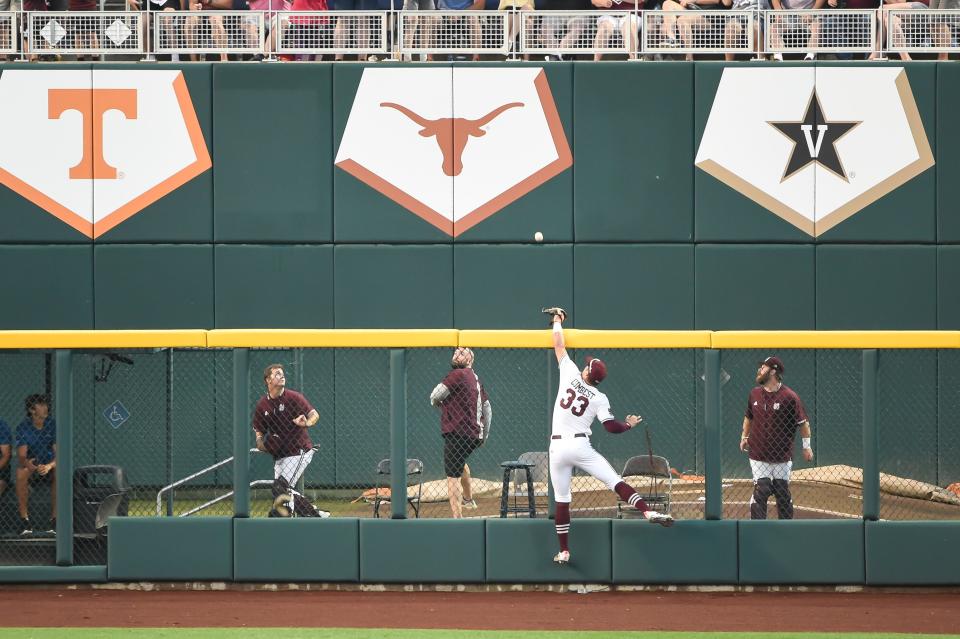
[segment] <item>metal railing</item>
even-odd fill
[[[244,57],[307,54],[363,55],[408,59],[413,56],[458,54],[503,56],[509,58],[549,55],[639,56],[740,54],[744,55],[821,53],[905,53],[909,52],[960,53],[960,10],[737,10],[635,11],[334,11],[320,12],[266,11],[210,11],[142,12],[128,11],[68,12],[0,12],[0,55],[40,58],[65,55],[138,58],[155,54],[218,54]]]

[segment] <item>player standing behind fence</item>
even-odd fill
[[[602,423],[607,431],[615,434],[627,431],[642,420],[638,415],[627,415],[623,423],[615,419],[606,395],[598,390],[597,386],[606,376],[606,365],[598,358],[589,358],[581,372],[566,353],[562,327],[563,315],[558,314],[553,316],[553,335],[554,349],[559,365],[559,388],[553,412],[551,443],[549,450],[551,479],[556,503],[555,524],[561,551],[553,558],[556,563],[565,564],[570,561],[568,539],[570,518],[571,484],[573,469],[578,468],[603,482],[623,500],[642,512],[648,521],[670,527],[674,521],[671,516],[651,510],[635,490],[624,481],[605,458],[594,450],[589,440],[592,422],[595,417]]]
[[[751,519],[766,519],[768,498],[775,495],[779,519],[793,519],[794,511],[789,484],[795,433],[799,426],[801,434],[804,460],[812,461],[811,428],[802,402],[796,392],[781,382],[785,367],[779,358],[771,356],[760,363],[756,378],[759,385],[751,390],[744,419],[740,449],[749,453],[754,489],[750,504]]]
[[[458,347],[453,354],[451,362],[452,369],[430,395],[431,405],[441,407],[441,430],[444,443],[443,455],[449,501],[453,518],[462,518],[462,508],[476,509],[477,505],[472,497],[469,468],[465,463],[470,454],[485,442],[489,435],[492,416],[491,404],[481,381],[473,369],[474,354],[470,348]]]
[[[253,417],[253,428],[256,438],[256,447],[260,450],[271,454],[275,461],[274,469],[275,479],[283,477],[290,487],[294,487],[314,456],[313,445],[306,429],[313,426],[319,421],[319,413],[301,393],[285,388],[285,374],[281,364],[270,364],[264,371],[264,379],[268,392],[257,402]]]

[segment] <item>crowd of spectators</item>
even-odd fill
[[[875,10],[876,30],[882,42],[888,35],[896,48],[924,37],[926,48],[953,47],[955,35],[953,18],[936,19],[917,27],[891,10],[960,9],[960,0],[626,0],[106,0],[127,3],[119,8],[144,12],[148,35],[176,45],[168,48],[251,49],[268,56],[283,49],[335,48],[358,51],[353,57],[338,53],[333,59],[377,60],[376,49],[393,51],[397,32],[402,31],[405,48],[433,49],[455,40],[463,48],[478,48],[506,28],[510,45],[506,57],[515,58],[522,24],[537,48],[580,50],[598,60],[616,50],[620,56],[635,58],[640,50],[641,21],[647,19],[647,37],[661,55],[669,55],[672,48],[685,50],[679,54],[690,60],[699,48],[744,50],[749,28],[753,29],[754,56],[759,56],[764,35],[768,36],[772,50],[789,51],[813,60],[821,48],[843,49],[843,37],[855,30],[870,32],[870,21],[849,22],[839,14],[834,18],[821,12],[846,9]],[[103,8],[104,0],[0,0],[0,11],[95,11]],[[495,29],[474,12],[457,19],[415,15],[418,11],[492,11],[509,12]],[[404,13],[391,15],[385,31],[376,18],[364,16],[283,15],[288,12],[400,11]],[[98,48],[103,37],[94,28],[71,28],[70,40],[76,48]],[[762,9],[773,11],[769,18],[749,21],[742,13],[724,14]],[[601,15],[551,16],[548,10],[597,12]],[[221,13],[249,11],[258,12],[246,18]],[[233,57],[221,51],[215,55],[224,61]],[[770,59],[783,60],[782,53],[772,53]],[[564,59],[564,55],[552,54],[546,59]],[[658,11],[646,18],[639,11]],[[809,16],[796,12],[821,10]],[[263,29],[259,28],[260,12],[264,15]],[[384,47],[384,30],[391,47]],[[315,54],[298,59],[321,59]],[[480,59],[474,52],[465,59]],[[178,11],[189,11],[190,15],[178,16]],[[404,29],[398,31],[397,15]],[[285,53],[280,59],[295,59]],[[0,32],[0,40],[11,36]],[[906,50],[899,56],[910,59]],[[426,54],[421,59],[436,59]]]

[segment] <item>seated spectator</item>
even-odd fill
[[[170,14],[175,11],[187,9],[186,0],[127,0],[127,10],[146,12],[144,16],[144,31],[146,36],[148,51],[154,50],[151,44],[153,33],[152,20],[157,19],[161,42],[155,44],[167,48],[175,48],[179,46],[178,28],[174,18],[170,15],[153,18],[153,13],[157,12]],[[175,54],[174,59],[179,61],[179,54]]]
[[[684,48],[693,48],[695,44],[692,31],[709,29],[711,24],[704,15],[699,13],[691,15],[674,16],[668,13],[664,17],[661,33],[664,35],[664,42],[669,46],[675,46],[677,42],[677,28],[679,28],[680,42]],[[691,0],[664,0],[662,10],[667,12],[716,10],[726,8],[719,0],[699,0],[695,3]],[[693,60],[693,53],[686,53],[687,61]]]
[[[10,50],[11,49],[16,50],[16,46],[12,39],[14,35],[9,22],[3,22],[0,26],[0,49]],[[21,0],[0,0],[0,12],[10,12],[19,13],[22,9]],[[0,60],[7,60],[14,59],[12,56],[0,55]]]
[[[541,17],[540,29],[543,48],[558,49],[585,48],[589,44],[583,41],[584,37],[588,37],[587,32],[590,20],[583,16],[556,17],[549,15]],[[593,4],[588,0],[552,0],[546,6],[546,10],[565,11],[582,11],[591,9]],[[545,60],[564,60],[564,54],[559,53],[545,56]]]
[[[250,12],[263,12],[263,33],[262,50],[267,54],[271,54],[276,50],[277,34],[279,18],[277,13],[291,10],[292,6],[288,0],[248,0],[247,5]],[[257,30],[259,22],[256,15],[252,15],[245,20],[246,41],[252,45],[256,42],[259,36]],[[258,56],[254,57],[259,60],[264,56]],[[324,1],[324,10],[326,10],[326,2]]]
[[[286,47],[306,49],[328,44],[330,21],[329,17],[317,15],[292,15],[288,20],[279,37]],[[327,0],[294,0],[290,10],[298,13],[309,12],[320,12],[328,10]],[[322,54],[299,54],[297,60],[318,60],[322,58]],[[281,56],[282,60],[289,56]]]
[[[94,16],[75,16],[68,22],[73,40],[73,49],[98,49],[100,46],[97,34],[99,17]],[[97,12],[99,8],[97,0],[68,0],[69,12]],[[95,57],[92,53],[89,57],[82,55],[77,56],[78,62],[87,59],[94,61]]]
[[[905,2],[897,0],[885,0],[879,13],[880,27],[879,33],[881,45],[886,43],[886,32],[890,21],[891,37],[891,45],[898,48],[906,46],[907,42],[903,32],[902,18],[895,15],[891,22],[889,18],[889,10],[923,10],[928,8],[928,0]],[[903,50],[899,53],[901,60],[906,61],[913,59],[907,51]],[[869,59],[875,59],[879,57],[878,53],[874,52]]]
[[[9,487],[11,480],[11,465],[10,467],[12,438],[10,429],[6,421],[0,419],[0,497],[4,494]]]
[[[49,401],[45,395],[35,394],[26,397],[25,402],[26,417],[16,428],[16,445],[18,460],[18,467],[16,473],[16,489],[20,519],[21,535],[25,535],[35,532],[29,518],[28,502],[32,483],[49,483],[51,498],[51,513],[50,522],[45,531],[55,533],[56,525],[56,423],[49,415]]]
[[[401,17],[403,24],[403,47],[408,48],[430,48],[433,44],[433,33],[436,28],[436,20],[431,17],[424,18],[407,15]],[[435,0],[403,0],[403,12],[424,11],[432,11],[436,9]],[[410,57],[406,54],[405,59],[409,61]],[[417,40],[418,29],[421,34]]]
[[[50,48],[46,40],[40,35],[39,30],[43,25],[38,21],[36,33],[31,33],[25,36],[24,46],[26,50],[28,44],[26,40],[33,39],[33,49],[45,49]],[[48,10],[47,4],[45,0],[22,0],[21,6],[23,12],[39,12]],[[26,58],[30,61],[36,61],[37,55],[30,55]],[[29,31],[26,27],[24,31]]]
[[[639,26],[636,0],[590,0],[595,8],[603,11],[634,12],[625,16],[601,16],[597,23],[597,32],[594,43],[594,48],[599,49],[607,47],[614,34],[619,31],[627,50],[629,59],[633,60],[637,59]],[[595,53],[593,60],[598,61],[602,59],[602,53]]]
[[[724,47],[731,48],[738,47],[746,36],[744,32],[750,22],[744,16],[732,16],[727,20],[724,30]],[[734,11],[758,11],[763,8],[762,0],[722,0],[723,6]],[[758,54],[762,49],[762,36],[761,23],[763,19],[762,14],[754,13],[754,52]],[[735,54],[728,53],[724,55],[727,62],[735,60]]]
[[[771,45],[778,51],[772,58],[779,61],[783,60],[782,50],[784,49],[784,34],[791,34],[789,48],[793,48],[797,39],[796,33],[807,35],[806,46],[811,49],[819,46],[820,21],[816,16],[799,16],[795,15],[779,16],[775,15],[770,26]],[[820,10],[825,4],[827,0],[770,0],[774,11],[789,10]],[[808,51],[805,55],[804,60],[816,60],[816,52]]]
[[[450,27],[450,34],[468,33],[467,46],[471,48],[480,48],[482,44],[482,33],[480,19],[476,16],[468,16],[464,19],[459,20],[455,23],[447,19],[442,19],[438,26],[437,36],[443,35],[446,30]],[[484,0],[437,0],[437,8],[442,11],[479,11],[484,9]],[[480,58],[479,53],[474,53],[472,59],[477,62]],[[465,29],[458,28],[460,24],[465,25]]]
[[[863,24],[855,18],[839,14],[835,16],[828,16],[825,21],[824,32],[820,38],[826,38],[829,45],[841,48],[855,46],[872,38],[871,28],[873,24]],[[874,10],[878,8],[881,0],[827,0],[827,6],[832,9],[867,10]],[[835,56],[840,60],[853,60],[853,54],[849,52],[838,51]]]
[[[952,31],[951,27],[957,27],[960,22],[954,15],[947,17],[937,17],[931,29],[933,47],[940,48],[950,47],[952,43]],[[930,0],[929,8],[933,10],[955,10],[960,9],[960,0]],[[949,60],[949,53],[944,51],[938,54],[938,60],[943,61]]]
[[[518,40],[520,29],[520,18],[516,13],[521,11],[526,12],[535,10],[534,0],[500,0],[498,8],[499,11],[508,11],[509,13],[506,18],[507,22],[508,44],[508,50],[515,50],[518,44]],[[532,22],[532,18],[526,17],[528,30]],[[525,55],[524,59],[529,61],[529,55]]]
[[[346,49],[352,46],[361,49],[366,49],[370,47],[370,37],[373,26],[372,19],[365,17],[347,17],[341,16],[337,18],[334,30],[334,46],[339,49]],[[338,11],[376,11],[378,7],[377,0],[333,0],[333,10]],[[344,58],[344,53],[337,53],[334,59],[341,62]],[[375,56],[370,56],[375,60]]]
[[[218,49],[227,49],[228,40],[226,27],[223,14],[219,16],[216,12],[236,9],[234,0],[190,0],[190,11],[208,11],[212,14],[206,18],[194,15],[188,16],[185,22],[184,31],[186,45],[191,48],[198,48],[202,47],[200,37],[201,33],[209,33],[210,39],[210,47]],[[227,53],[220,52],[220,61],[228,61]],[[209,25],[209,29],[204,29],[204,21]],[[197,60],[198,56],[194,54],[191,59]],[[246,9],[246,3],[244,2],[242,8]]]

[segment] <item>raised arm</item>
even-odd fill
[[[553,317],[553,341],[555,353],[558,362],[562,361],[563,358],[567,356],[564,339],[562,326],[563,316],[559,314],[555,314]]]

